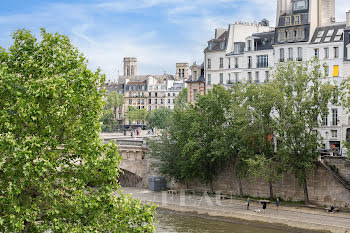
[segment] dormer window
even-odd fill
[[[240,45],[236,44],[234,48],[234,53],[237,54],[239,53],[240,49]]]
[[[224,49],[225,42],[223,40],[220,44],[220,49]]]
[[[292,41],[296,38],[294,38],[295,31],[293,30],[289,30],[288,33],[288,41]]]
[[[295,11],[306,10],[307,8],[307,2],[308,4],[307,0],[295,0],[293,3],[293,11]]]
[[[279,32],[278,41],[283,42],[285,39],[285,31],[284,30],[280,30]]]
[[[305,37],[304,29],[302,28],[298,28],[296,32],[297,41],[298,40],[303,40]]]
[[[297,25],[301,24],[300,15],[296,15],[294,18],[294,24]]]
[[[287,16],[285,19],[285,25],[291,25],[291,16]]]

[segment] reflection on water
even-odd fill
[[[235,220],[221,219],[207,216],[187,214],[170,211],[167,210],[157,209],[157,232],[160,233],[254,233],[268,233],[307,232],[305,231],[298,231],[294,229],[284,229],[280,226],[276,227],[280,229],[274,229],[272,225],[270,229],[267,225],[262,225],[254,224],[246,222],[239,222],[239,220]]]

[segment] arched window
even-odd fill
[[[292,29],[291,28],[288,32],[288,41],[293,41],[294,39],[295,31]]]
[[[283,42],[285,39],[285,31],[284,30],[280,30],[279,33],[278,37],[278,41]]]
[[[133,76],[135,74],[134,70],[134,66],[131,66],[131,75]]]
[[[130,76],[130,70],[131,69],[127,68],[127,76]]]
[[[303,40],[305,37],[304,29],[302,28],[298,28],[296,31],[296,36],[297,40]]]

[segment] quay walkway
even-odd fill
[[[122,187],[123,194],[131,194],[135,198],[140,199],[142,203],[146,203],[150,202],[155,204],[162,208],[176,211],[202,214],[219,217],[241,219],[245,221],[258,221],[275,225],[292,227],[310,230],[317,230],[325,232],[344,233],[350,233],[350,214],[341,212],[330,214],[323,210],[298,207],[283,206],[283,203],[277,211],[275,204],[269,204],[265,213],[254,211],[263,207],[259,203],[250,201],[250,210],[247,210],[245,201],[238,199],[228,199],[222,200],[217,197],[211,197],[206,194],[200,195],[185,195],[183,191],[181,194],[170,194],[166,192],[154,192],[143,189]]]

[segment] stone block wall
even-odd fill
[[[338,172],[339,175],[343,177],[346,181],[350,183],[350,162],[347,158],[343,157],[338,157],[326,156],[328,157],[324,157],[324,160],[328,166],[333,166],[337,168]]]
[[[333,177],[332,174],[321,165],[317,165],[307,181],[308,183],[308,188],[309,198],[311,203],[323,206],[332,204],[338,207],[350,208],[350,190],[346,189],[343,184]],[[273,184],[273,188],[274,196],[281,198],[284,200],[297,201],[303,201],[304,199],[303,187],[299,185],[299,184],[292,174],[285,174],[279,181]],[[233,172],[232,167],[229,167],[219,174],[214,181],[214,192],[220,191],[222,194],[235,195],[239,195],[239,183]],[[249,178],[244,178],[242,181],[243,192],[246,196],[267,198],[270,196],[268,183],[262,180],[253,182]],[[189,184],[189,189],[194,189],[198,191],[209,191],[211,186],[203,184],[199,182],[193,182]],[[185,188],[185,185],[174,184],[170,185],[174,188]]]

